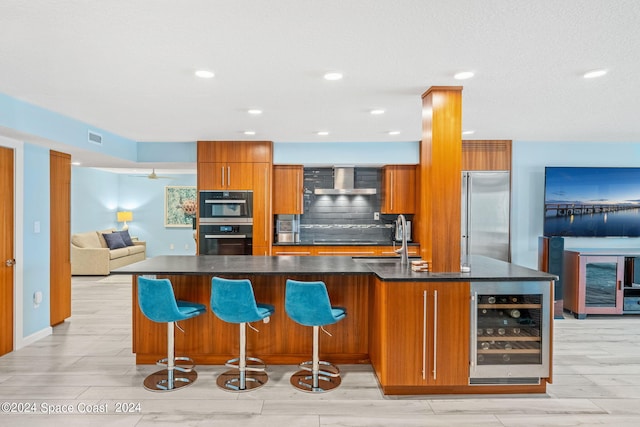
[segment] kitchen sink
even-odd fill
[[[399,264],[402,258],[398,256],[388,256],[386,257],[352,257],[352,261],[360,263],[379,264]],[[409,263],[412,260],[417,260],[421,258],[417,257],[409,257]]]

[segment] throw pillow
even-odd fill
[[[126,246],[134,246],[134,244],[132,240],[128,231],[129,230],[123,230],[121,231],[114,231],[114,233],[119,233],[121,236]]]
[[[119,233],[112,233],[108,234],[103,234],[103,238],[104,237],[108,247],[111,250],[121,248],[123,248],[127,246],[124,241],[122,237]]]

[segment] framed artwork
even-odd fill
[[[193,221],[197,211],[197,195],[195,186],[165,186],[165,227],[192,227]]]

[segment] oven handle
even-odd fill
[[[209,199],[211,200],[205,200],[204,203],[207,204],[246,204],[246,200],[242,199],[231,199],[217,200],[213,200]]]
[[[223,238],[224,239],[243,239],[248,237],[245,235],[204,235],[205,239]]]

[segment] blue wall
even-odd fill
[[[90,125],[10,97],[0,93],[0,126],[47,140],[60,142],[69,145],[113,156],[119,158],[133,161],[137,161],[137,146],[135,142],[99,128]],[[89,130],[100,134],[103,138],[103,143],[99,145],[88,141],[88,134]]]
[[[24,215],[23,246],[24,256],[22,261],[23,265],[23,336],[28,336],[49,326],[50,320],[50,294],[49,290],[50,274],[50,203],[49,176],[50,164],[49,149],[28,144],[24,144],[24,170],[29,172],[24,173]],[[38,307],[34,307],[33,296],[36,291],[41,291],[43,295],[42,303]],[[35,229],[37,223],[39,223],[39,232]]]
[[[322,143],[274,143],[273,164],[303,164],[308,166],[317,165],[373,165],[396,164],[417,164],[419,160],[419,143],[415,141],[407,142],[384,143],[380,142]]]
[[[512,204],[511,224],[512,250],[512,262],[532,268],[537,268],[538,237],[542,235],[543,229],[544,197],[544,166],[595,166],[640,167],[640,143],[631,143],[555,142],[539,142],[517,141],[513,143]],[[640,239],[634,238],[565,238],[565,248],[603,247],[614,248],[639,248]]]
[[[134,219],[128,223],[130,235],[147,242],[147,256],[196,254],[192,228],[164,227],[164,195],[166,186],[196,186],[196,175],[172,175],[173,179],[162,179],[152,180],[142,177],[113,173],[90,168],[74,167],[72,171],[72,217],[71,228],[73,233],[123,227],[116,220],[116,212],[120,210],[132,210]]]
[[[71,232],[75,233],[93,230],[101,230],[115,227],[116,213],[118,206],[119,181],[117,174],[90,168],[85,168],[74,166],[72,170],[71,187]]]

